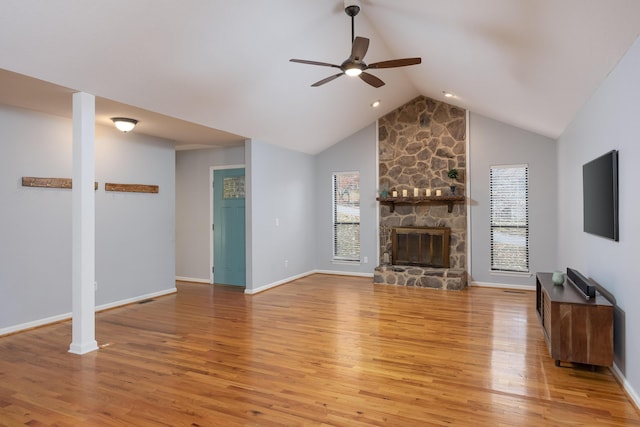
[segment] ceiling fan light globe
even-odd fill
[[[345,74],[351,77],[355,77],[359,76],[362,72],[363,71],[359,68],[350,68],[345,70]]]

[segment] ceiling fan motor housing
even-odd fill
[[[360,9],[360,4],[359,0],[344,0],[344,5],[345,11],[348,16],[353,17],[355,16],[359,13]]]

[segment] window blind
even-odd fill
[[[360,201],[359,172],[341,172],[333,174],[333,260],[356,261],[360,261]]]
[[[490,216],[491,238],[491,269],[496,271],[529,272],[529,227],[528,204],[528,167],[524,165],[512,165],[510,166],[491,166],[490,171]]]

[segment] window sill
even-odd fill
[[[353,260],[355,261],[348,260],[332,259],[331,262],[331,264],[342,265],[359,265],[362,263],[358,260]]]
[[[491,270],[489,274],[495,276],[516,277],[529,278],[533,276],[533,273],[529,272],[515,272],[501,271],[497,271]]]

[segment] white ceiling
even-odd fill
[[[362,9],[355,22],[356,34],[372,40],[365,62],[420,56],[423,64],[404,68],[370,71],[387,83],[378,90],[357,79],[344,76],[316,89],[309,85],[334,73],[336,69],[288,62],[292,57],[339,64],[350,55],[351,20],[344,12],[343,0],[315,1],[287,0],[135,0],[88,1],[84,0],[3,0],[0,16],[0,68],[11,72],[0,72],[0,102],[70,116],[70,93],[81,90],[97,96],[97,122],[107,124],[110,116],[123,115],[141,120],[135,131],[175,140],[179,148],[234,144],[249,138],[308,153],[317,153],[370,124],[380,116],[419,95],[442,99],[444,90],[457,94],[449,103],[553,138],[558,137],[640,33],[640,0],[361,0]],[[383,105],[375,110],[369,104],[379,98]],[[55,84],[47,85],[32,78]]]

